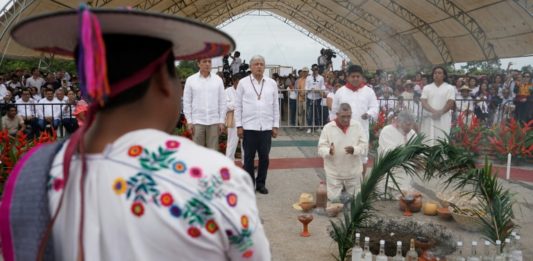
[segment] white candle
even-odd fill
[[[510,179],[510,175],[511,159],[511,153],[508,153],[507,162],[506,177],[507,181],[508,180]]]

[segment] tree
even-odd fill
[[[180,61],[177,67],[176,66],[177,72],[177,73],[180,79],[185,79],[191,75],[195,73],[199,70],[199,68],[196,62],[197,61]]]
[[[529,73],[533,72],[533,66],[531,65],[526,65],[528,66],[523,66],[521,69],[522,73],[529,72],[531,72]]]
[[[467,64],[463,66],[461,66],[461,69],[465,70],[467,74],[472,75],[491,75],[496,73],[500,73],[502,70],[501,65],[501,61],[498,59],[494,60],[484,61],[479,61],[467,62]]]

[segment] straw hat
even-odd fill
[[[298,202],[293,204],[293,207],[294,209],[302,211],[303,210],[300,204],[305,203],[314,203],[314,199],[312,195],[308,193],[301,193],[301,194],[299,197],[299,198]]]
[[[309,72],[309,68],[308,67],[304,67],[300,70],[304,72]]]
[[[410,80],[406,80],[406,82],[402,85],[405,86],[409,85],[414,86],[414,82],[413,82]]]
[[[471,91],[471,89],[466,85],[464,85],[458,90],[462,91],[467,90],[467,91]]]

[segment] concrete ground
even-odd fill
[[[321,168],[308,168],[304,167],[285,169],[279,166],[275,169],[269,170],[267,184],[270,193],[266,195],[257,194],[257,200],[264,226],[271,245],[273,260],[279,261],[310,260],[336,260],[332,255],[337,255],[336,245],[329,236],[327,230],[330,225],[330,219],[324,216],[314,215],[314,219],[309,226],[312,237],[304,238],[299,236],[302,226],[297,220],[297,216],[302,213],[292,208],[292,204],[298,201],[299,194],[305,192],[314,194],[317,186],[324,173]],[[509,182],[502,180],[504,186],[510,188],[516,194],[515,198],[517,202],[515,212],[517,225],[521,226],[516,231],[523,236],[520,244],[524,252],[524,257],[533,256],[533,237],[528,235],[533,235],[533,183],[521,182]],[[279,141],[309,141],[318,139],[317,134],[311,135],[295,131],[294,132],[280,136],[273,145],[271,153],[271,159],[292,158],[290,159],[317,157],[316,148],[304,142],[295,142],[295,146],[287,146],[287,143],[279,143]],[[470,251],[470,241],[475,240],[482,242],[482,235],[478,233],[465,231],[454,221],[448,222],[442,221],[437,217],[432,217],[417,213],[412,218],[420,222],[437,223],[445,226],[450,229],[457,239],[465,242],[466,254]],[[379,217],[404,218],[398,209],[397,202],[386,201],[377,203]],[[424,200],[436,200],[435,192],[440,186],[435,183],[424,183],[416,179],[413,184],[424,194]],[[523,260],[533,260],[527,258]]]

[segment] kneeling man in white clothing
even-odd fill
[[[342,103],[339,107],[336,120],[332,121],[325,125],[320,135],[318,152],[320,156],[324,158],[324,166],[326,175],[327,191],[328,200],[335,202],[339,201],[343,186],[349,195],[354,195],[359,189],[361,181],[363,169],[363,158],[367,151],[368,145],[367,135],[364,134],[363,129],[359,122],[352,120],[352,111],[349,103]]]

